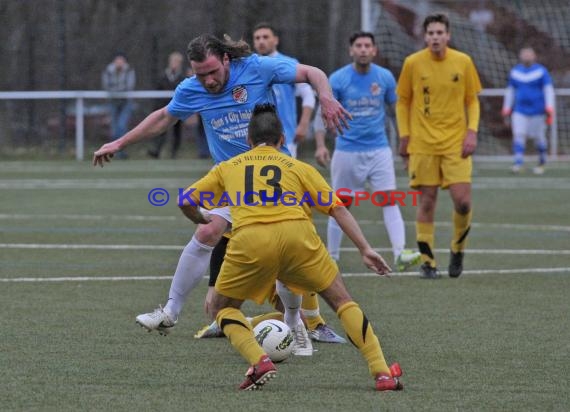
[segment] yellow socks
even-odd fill
[[[305,292],[303,295],[302,304],[301,306],[307,327],[311,330],[316,329],[319,324],[325,324],[325,321],[320,314],[319,307],[318,295],[314,292]]]
[[[255,338],[250,324],[240,310],[233,308],[224,308],[218,312],[216,319],[218,324],[233,346],[250,365],[258,364],[259,360],[265,353],[261,347],[257,342]]]
[[[352,301],[343,305],[338,309],[337,314],[348,337],[352,344],[357,347],[367,362],[371,374],[374,378],[378,373],[392,375],[384,358],[379,341],[374,332],[366,317],[356,303]]]
[[[428,262],[431,267],[436,267],[436,263],[435,258],[433,253],[434,241],[434,232],[435,228],[433,223],[416,222],[416,235],[418,247],[421,254],[422,262]]]
[[[472,211],[471,211],[464,215],[459,214],[455,211],[453,211],[453,238],[451,244],[451,251],[455,253],[462,252],[465,248],[466,244],[467,236],[470,230],[470,227],[472,215]]]

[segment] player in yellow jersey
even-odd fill
[[[447,46],[450,39],[449,18],[442,14],[434,14],[426,17],[423,24],[426,48],[407,57],[404,63],[397,87],[398,100],[396,108],[397,120],[400,136],[400,154],[407,164],[411,187],[419,189],[421,193],[416,220],[417,240],[423,263],[419,271],[422,278],[432,279],[439,278],[434,253],[434,214],[437,200],[438,188],[448,189],[454,206],[453,217],[453,235],[449,267],[449,275],[456,278],[462,273],[464,252],[471,221],[471,192],[472,156],[477,144],[477,133],[480,113],[478,95],[481,90],[481,85],[475,66],[469,56]]]
[[[367,318],[348,293],[336,264],[327,252],[304,208],[307,204],[335,218],[341,227],[358,248],[367,267],[380,275],[388,274],[390,269],[380,255],[375,252],[364,237],[358,224],[320,174],[311,166],[281,153],[278,148],[285,142],[282,127],[273,105],[266,104],[255,107],[248,129],[248,140],[253,149],[220,164],[203,178],[189,187],[179,199],[179,204],[184,214],[195,223],[207,224],[209,219],[200,212],[198,204],[225,202],[229,204],[233,224],[232,235],[216,285],[212,303],[217,321],[230,342],[251,365],[240,388],[244,390],[257,389],[276,374],[276,368],[255,339],[251,326],[239,309],[246,298],[262,304],[270,296],[277,279],[289,289],[317,291],[337,314],[350,341],[359,349],[366,361],[379,391],[403,389],[398,377],[402,374],[398,364],[388,367],[378,341]],[[297,324],[299,313],[285,307],[285,321],[289,326]]]

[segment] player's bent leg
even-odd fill
[[[329,325],[327,325],[325,320],[320,313],[318,297],[317,293],[313,292],[306,292],[303,294],[302,305],[302,313],[309,332],[309,335],[312,340],[325,343],[346,343],[346,340],[335,332]]]
[[[376,384],[376,389],[380,391],[393,390],[398,390],[403,388],[397,376],[393,376],[391,368],[387,365],[378,339],[375,334],[368,320],[361,310],[357,303],[353,301],[348,292],[339,273],[332,284],[320,294],[337,314],[350,341],[360,352],[367,362],[370,374],[375,378]],[[393,370],[401,375],[399,365],[395,364]]]
[[[246,373],[246,378],[239,387],[242,390],[253,390],[258,389],[271,379],[276,376],[276,368],[267,355],[255,339],[251,325],[239,309],[243,301],[230,298],[217,294],[214,300],[214,305],[216,312],[216,320],[232,345],[251,366]]]
[[[212,220],[208,225],[199,225],[193,237],[181,254],[172,282],[167,303],[164,308],[159,308],[152,312],[136,316],[136,322],[150,331],[155,330],[164,335],[168,334],[176,322],[189,294],[198,284],[204,275],[208,266],[213,247],[219,240],[228,227],[228,222],[219,216],[213,215]]]
[[[300,316],[300,309],[302,296],[293,292],[285,285],[280,281],[276,281],[276,287],[277,293],[281,299],[285,308],[284,317],[285,322],[290,328],[293,334],[294,340],[293,354],[299,356],[312,356],[313,352],[313,347],[305,326]]]
[[[457,183],[449,186],[449,190],[454,204],[453,219],[453,236],[450,247],[450,260],[448,268],[448,273],[450,277],[455,278],[459,277],[463,270],[464,251],[467,243],[467,237],[469,233],[472,216],[471,203],[471,183]]]

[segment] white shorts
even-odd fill
[[[296,158],[297,158],[297,150],[298,144],[293,142],[287,144],[287,148],[289,151],[291,155],[291,157]]]
[[[514,112],[511,118],[513,136],[521,138],[531,137],[535,139],[541,140],[545,139],[545,131],[546,127],[545,120],[545,115],[539,115],[529,116]]]
[[[373,192],[378,191],[390,191],[396,189],[396,183],[393,158],[391,149],[388,147],[364,152],[351,152],[335,150],[332,157],[331,165],[332,185],[334,190],[343,189],[349,189],[355,191],[363,191],[365,188],[365,183],[368,181]]]

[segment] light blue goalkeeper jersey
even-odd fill
[[[199,113],[202,119],[211,155],[216,163],[227,160],[250,149],[246,141],[249,121],[253,110],[256,104],[269,103],[274,103],[271,87],[275,84],[282,83],[294,83],[297,63],[293,60],[286,60],[260,56],[253,54],[248,57],[234,60],[230,62],[230,74],[228,82],[220,93],[209,93],[200,83],[195,76],[186,79],[179,84],[172,99],[166,108],[169,114],[184,121],[194,113]],[[287,148],[281,149],[288,154]]]
[[[349,128],[337,137],[336,149],[344,151],[357,152],[373,150],[389,146],[385,128],[385,104],[394,104],[397,99],[395,92],[396,84],[394,77],[390,71],[374,64],[370,64],[370,70],[365,74],[358,73],[351,63],[334,72],[330,77],[330,83],[335,97],[351,114],[353,119],[349,121]]]

